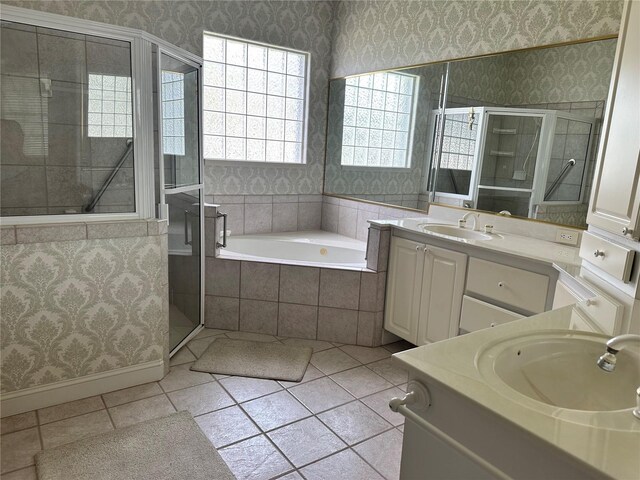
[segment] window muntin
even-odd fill
[[[132,137],[132,106],[131,77],[88,73],[88,137]]]
[[[185,156],[185,148],[184,87],[184,73],[162,70],[162,121],[163,153],[167,155],[172,155]]]
[[[205,33],[204,38],[204,83],[203,110],[204,155],[205,159],[283,163],[304,163],[306,130],[308,54],[301,52]]]
[[[364,75],[346,79],[344,109],[341,164],[347,166],[409,168],[411,164],[411,146],[415,116],[415,98],[419,83],[419,77],[412,75],[388,72]]]

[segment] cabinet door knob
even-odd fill
[[[623,235],[633,234],[633,230],[628,228],[629,227],[623,227],[622,231]]]
[[[501,288],[504,287],[505,283],[504,285],[504,282],[500,281],[497,285]]]
[[[598,249],[594,251],[594,257],[605,257],[605,252],[601,250]]]
[[[426,253],[430,253],[430,250],[426,247],[424,247],[423,252]]]
[[[415,247],[417,252],[419,252],[421,247],[419,246],[421,245],[416,245],[416,247]]]

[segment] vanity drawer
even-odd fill
[[[617,279],[621,280],[626,283],[629,281],[635,251],[616,244],[585,231],[582,236],[581,246],[579,253],[580,257],[589,263],[603,270]]]
[[[476,299],[465,295],[463,296],[462,309],[460,323],[460,329],[467,332],[471,332],[491,327],[522,318],[524,317],[519,314]]]
[[[467,277],[467,291],[529,312],[538,313],[545,311],[546,301],[549,282],[549,277],[517,268],[474,258],[470,258]]]

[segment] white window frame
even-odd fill
[[[52,224],[102,222],[138,219],[155,218],[154,155],[153,110],[153,101],[152,94],[146,86],[143,90],[142,85],[152,85],[151,44],[173,49],[178,49],[165,41],[140,30],[23,8],[3,5],[0,11],[0,20],[100,37],[125,41],[131,44],[132,85],[133,105],[133,135],[135,211],[128,213],[90,213],[0,217],[0,225]],[[200,57],[185,51],[184,56],[201,62]]]
[[[301,149],[301,161],[297,163],[261,161],[249,160],[235,160],[208,158],[201,152],[205,162],[214,162],[221,165],[240,166],[244,165],[253,166],[269,166],[294,167],[307,166],[309,107],[310,85],[310,74],[311,54],[302,50],[265,43],[234,36],[222,34],[210,31],[204,30],[202,35],[203,45],[203,62],[202,115],[204,117],[204,101],[205,95],[204,86],[204,69],[207,62],[204,51],[204,39],[206,35],[209,35],[225,39],[294,53],[304,55],[306,60],[305,65],[304,82],[303,115],[303,129]],[[202,125],[203,137],[203,150],[204,148],[204,124]]]
[[[408,134],[406,156],[405,166],[400,167],[377,165],[348,165],[342,164],[343,136],[340,140],[340,168],[347,170],[376,171],[410,171],[413,167],[413,162],[412,160],[416,121],[418,98],[420,86],[420,77],[416,75],[399,72],[374,72],[361,75],[357,75],[345,78],[345,83],[348,78],[358,78],[365,75],[372,76],[378,73],[393,73],[397,75],[411,76],[414,80],[412,96],[412,102],[410,114],[410,124]],[[344,132],[344,117],[343,117],[341,127]],[[344,115],[344,109],[346,105],[342,105]],[[368,126],[367,130],[372,130]]]

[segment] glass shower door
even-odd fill
[[[172,354],[189,339],[203,323],[203,302],[204,296],[203,269],[203,186],[201,182],[200,103],[200,76],[201,66],[165,53],[160,53],[158,77],[159,136],[161,192],[160,200],[164,214],[168,219],[169,287],[169,347]]]

